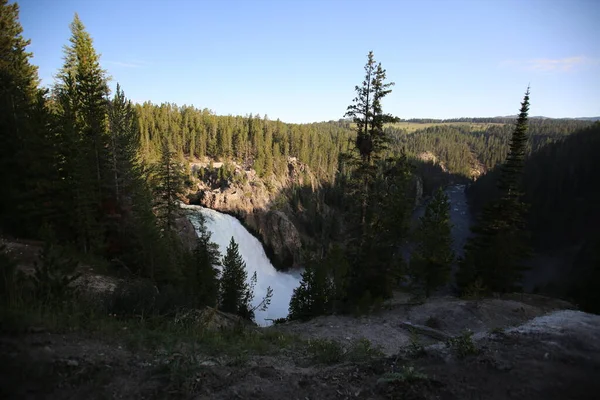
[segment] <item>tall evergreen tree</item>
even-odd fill
[[[349,265],[343,251],[338,245],[334,245],[329,251],[324,259],[308,261],[299,286],[295,289],[289,303],[289,320],[312,318],[321,315],[343,311],[347,296],[348,275]]]
[[[179,198],[183,195],[185,174],[182,164],[176,159],[175,154],[167,140],[163,140],[161,155],[161,159],[155,167],[155,181],[154,190],[156,205],[160,226],[165,235],[172,233],[175,226],[175,221],[179,207]]]
[[[72,233],[84,252],[97,252],[102,247],[102,203],[105,198],[103,177],[106,161],[108,94],[107,78],[99,63],[99,57],[94,48],[92,40],[76,13],[70,26],[71,32],[70,45],[65,47],[65,62],[58,74],[58,81],[54,90],[58,108],[59,136],[62,159],[60,168],[64,194],[70,194],[65,197],[63,213],[71,216],[71,226],[65,231]]]
[[[346,196],[349,201],[350,215],[348,226],[348,250],[353,263],[350,274],[349,297],[355,300],[362,298],[382,299],[391,295],[391,277],[396,266],[395,247],[401,239],[405,226],[406,210],[405,193],[407,178],[410,174],[405,157],[387,160],[384,158],[387,139],[384,129],[384,123],[394,121],[393,117],[383,113],[382,99],[391,92],[392,83],[386,83],[386,72],[381,65],[376,63],[371,51],[365,66],[365,77],[361,86],[355,86],[357,96],[345,115],[352,117],[357,129],[355,145],[359,158],[348,157],[351,172],[347,187],[348,191]]]
[[[219,270],[216,268],[221,265],[221,255],[217,244],[211,241],[211,234],[206,227],[203,217],[200,214],[201,219],[197,242],[193,255],[193,261],[187,275],[187,285],[191,295],[195,298],[194,301],[196,307],[205,306],[216,306],[218,302],[219,288]]]
[[[518,199],[522,194],[521,187],[521,179],[525,162],[525,157],[529,138],[527,133],[528,129],[529,96],[530,91],[528,86],[526,91],[511,139],[508,154],[505,162],[502,167],[502,172],[498,182],[498,187],[502,197]]]
[[[362,159],[363,163],[371,163],[373,155],[377,156],[381,154],[386,141],[383,125],[387,122],[393,122],[395,118],[383,113],[381,101],[387,95],[392,92],[390,88],[396,83],[392,82],[385,82],[386,78],[386,71],[382,67],[381,63],[376,63],[373,52],[370,51],[364,68],[365,72],[365,77],[361,86],[355,86],[357,97],[353,100],[353,104],[349,106],[345,115],[352,118],[357,128],[357,136],[355,142],[356,147]]]
[[[506,292],[519,289],[522,276],[522,272],[525,268],[523,262],[530,253],[529,242],[529,236],[526,230],[525,215],[527,208],[521,199],[520,185],[526,147],[529,103],[529,87],[525,94],[510,144],[510,151],[503,167],[498,183],[501,197],[487,205],[484,209],[477,224],[472,228],[473,235],[465,246],[465,256],[461,261],[457,281],[460,288],[464,292],[469,290],[469,286],[479,282],[489,291],[496,292]]]
[[[164,258],[168,245],[160,237],[157,225],[157,220],[152,210],[152,194],[146,178],[146,171],[139,158],[140,148],[138,120],[134,109],[118,84],[108,110],[108,136],[105,181],[106,198],[104,202],[104,210],[106,214],[107,244],[107,256],[126,265],[131,270],[142,276],[153,279],[156,266],[166,262]]]
[[[253,318],[251,301],[253,294],[250,290],[250,286],[247,282],[248,276],[246,269],[246,265],[240,254],[238,245],[232,237],[222,261],[223,268],[220,281],[220,290],[219,303],[222,311],[237,314],[251,319]]]
[[[48,136],[44,129],[47,116],[45,105],[44,92],[37,88],[38,83],[37,68],[30,63],[31,53],[27,52],[27,46],[31,43],[22,36],[22,28],[18,20],[19,8],[16,3],[8,4],[8,0],[0,0],[0,78],[0,185],[4,193],[0,197],[0,227],[19,235],[36,235],[36,227],[43,216],[40,211],[45,207],[39,203],[39,197],[49,194],[48,181],[52,174],[52,146],[47,141]]]
[[[420,224],[416,233],[416,250],[411,254],[410,273],[412,280],[423,289],[427,297],[438,287],[447,283],[450,277],[451,266],[454,259],[452,247],[451,225],[449,211],[450,204],[447,196],[440,187],[431,201],[427,205],[424,216],[420,218]]]

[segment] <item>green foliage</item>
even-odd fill
[[[344,357],[347,360],[351,362],[363,362],[383,357],[384,354],[380,346],[374,346],[369,340],[365,338],[361,338],[361,339],[354,341],[346,351]]]
[[[305,267],[300,284],[294,291],[290,301],[289,314],[288,318],[291,320],[298,319],[303,320],[312,318],[316,316],[336,312],[341,310],[346,299],[347,293],[347,283],[348,263],[343,253],[342,249],[338,246],[334,246],[324,259],[317,261],[313,260]]]
[[[222,260],[222,264],[223,268],[220,281],[219,305],[222,311],[236,314],[246,319],[250,320],[254,319],[254,314],[257,309],[263,311],[267,309],[270,303],[273,293],[272,289],[269,287],[265,296],[256,307],[251,306],[254,298],[254,290],[257,280],[256,272],[254,273],[249,282],[245,263],[239,253],[238,245],[232,237],[225,255]]]
[[[107,79],[105,71],[101,69],[98,55],[93,47],[92,39],[76,14],[70,26],[71,32],[70,45],[65,47],[64,65],[58,74],[54,94],[56,100],[58,128],[60,167],[62,189],[66,195],[61,213],[70,215],[71,226],[63,234],[73,236],[82,252],[98,254],[102,251],[102,226],[105,221],[105,214],[96,212],[102,208],[106,192],[106,182],[107,176],[105,167],[108,163],[107,145],[108,139],[107,131],[108,93]]]
[[[450,339],[446,342],[447,347],[451,348],[459,358],[464,358],[470,355],[475,355],[479,353],[479,350],[476,346],[472,338],[473,334],[470,330],[466,330],[458,336]]]
[[[529,103],[529,88],[525,95],[517,121],[511,142],[511,148],[504,166],[498,184],[501,195],[500,199],[489,204],[480,217],[478,222],[472,229],[473,235],[466,244],[464,258],[461,262],[457,281],[462,291],[478,279],[481,279],[482,285],[493,292],[508,292],[519,288],[522,271],[526,269],[522,261],[529,256],[528,236],[525,219],[526,206],[521,200],[521,194],[519,189],[524,160]]]
[[[483,285],[481,278],[476,278],[463,289],[461,297],[465,299],[474,300],[479,300],[483,298],[486,293],[488,293],[488,289]],[[463,266],[461,272],[464,273],[464,268]],[[460,274],[459,277],[460,279]]]
[[[337,341],[332,339],[313,339],[308,341],[307,352],[313,362],[325,364],[335,364],[343,361],[354,362],[364,362],[383,357],[383,353],[380,347],[371,345],[373,344],[368,340],[364,338],[353,341],[346,347]]]
[[[220,283],[221,292],[219,298],[220,309],[225,312],[242,315],[250,319],[254,316],[250,316],[251,304],[250,302],[251,298],[250,287],[247,282],[248,277],[245,263],[239,253],[238,245],[232,237],[222,262],[223,268]]]
[[[154,166],[155,172],[153,189],[155,200],[155,205],[160,226],[164,236],[166,236],[173,232],[175,225],[175,221],[179,207],[179,199],[183,195],[185,174],[182,164],[176,160],[175,153],[167,141],[162,143],[160,162]]]
[[[384,374],[378,379],[378,383],[386,383],[403,382],[412,383],[420,381],[427,380],[428,376],[424,373],[421,372],[413,366],[402,366],[401,371],[399,372],[389,372]]]
[[[359,157],[349,154],[344,157],[340,174],[340,184],[344,189],[344,197],[347,209],[345,240],[347,245],[348,259],[352,260],[348,273],[347,302],[354,303],[354,309],[366,310],[369,306],[366,301],[380,301],[391,296],[393,285],[398,275],[401,259],[395,250],[406,234],[410,203],[407,196],[411,170],[406,157],[402,154],[398,157],[386,157],[386,151],[389,138],[384,129],[384,123],[395,121],[393,117],[383,112],[381,100],[391,92],[392,83],[386,83],[386,72],[381,65],[376,63],[371,51],[365,66],[365,77],[362,85],[355,88],[357,96],[348,108],[346,115],[352,118],[356,128],[355,148]]]
[[[307,351],[314,362],[326,364],[334,364],[342,361],[344,354],[344,350],[340,343],[334,340],[322,339],[309,340]]]
[[[426,297],[430,295],[432,291],[449,281],[451,266],[454,260],[454,255],[452,247],[451,225],[449,211],[450,206],[448,198],[441,187],[426,207],[425,214],[420,220],[420,225],[416,233],[416,250],[411,254],[410,275],[414,283],[424,290]]]
[[[564,265],[549,286],[540,288],[542,293],[571,299],[589,311],[598,312],[600,302],[593,300],[598,292],[595,278],[598,267],[598,244],[597,227],[600,222],[600,210],[597,206],[600,201],[600,192],[595,182],[600,173],[599,164],[594,161],[600,149],[600,123],[570,135],[537,151],[526,160],[523,173],[523,201],[530,204],[525,223],[531,234],[531,241],[536,253],[555,258],[560,257],[566,258],[559,264]],[[468,192],[470,204],[474,204],[474,211],[479,210],[482,203],[498,200],[498,189],[494,190],[493,186],[502,171],[498,167],[474,183]],[[565,257],[561,254],[571,254],[574,247],[580,249],[576,255]]]
[[[0,185],[2,192],[0,199],[0,226],[5,232],[21,236],[34,236],[42,220],[47,217],[51,208],[50,201],[53,191],[47,180],[54,178],[56,170],[52,164],[52,144],[48,138],[52,136],[47,127],[49,118],[44,97],[45,90],[38,89],[39,80],[36,67],[30,63],[32,55],[27,49],[31,42],[24,38],[19,20],[19,8],[18,3],[1,0],[0,5],[0,89]],[[41,203],[40,198],[46,199]]]
[[[170,393],[176,393],[182,396],[190,396],[197,392],[202,386],[198,377],[203,368],[200,363],[195,354],[189,354],[178,352],[171,354],[162,366],[156,371],[159,375],[166,374],[168,383],[165,389]]]
[[[221,255],[217,244],[211,241],[211,233],[207,230],[204,218],[201,214],[200,217],[197,243],[193,255],[190,267],[188,268],[186,280],[188,293],[196,298],[194,305],[197,307],[208,305],[209,306],[216,306],[218,302],[219,286],[219,270],[216,268],[221,265]]]
[[[54,243],[53,239],[48,238],[39,254],[39,260],[35,262],[35,269],[32,277],[33,287],[33,294],[36,301],[47,306],[58,307],[65,305],[65,302],[72,299],[74,295],[75,289],[72,284],[81,276],[75,271],[78,265],[77,261],[67,257],[64,249]]]
[[[410,336],[409,338],[410,340],[408,348],[408,353],[413,357],[419,357],[425,354],[426,352],[424,347],[420,341],[419,338],[418,334],[414,329],[410,329]]]

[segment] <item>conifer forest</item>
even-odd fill
[[[530,109],[539,99],[535,82],[514,94],[514,116],[441,119],[402,119],[385,103],[407,77],[386,68],[386,59],[364,48],[363,65],[354,65],[355,88],[337,119],[310,123],[290,123],[259,114],[219,115],[206,106],[130,100],[126,86],[111,80],[110,69],[95,46],[94,33],[76,13],[62,51],[62,66],[54,72],[52,84],[42,85],[26,31],[21,27],[18,3],[0,0],[0,295],[3,331],[35,314],[38,325],[58,327],[66,332],[116,323],[142,324],[144,332],[168,330],[169,340],[189,333],[192,321],[217,315],[235,325],[233,330],[194,340],[222,350],[241,338],[226,368],[253,363],[246,346],[284,345],[287,335],[247,333],[266,322],[285,329],[322,318],[370,316],[392,308],[399,296],[408,296],[404,307],[455,298],[473,302],[475,309],[505,296],[537,296],[570,303],[574,309],[593,314],[600,314],[600,163],[600,122],[591,118],[549,118],[530,115]],[[265,282],[249,267],[254,261],[244,256],[242,244],[230,237],[228,248],[218,247],[212,225],[199,213],[191,223],[188,216],[195,204],[233,215],[261,242],[278,273],[293,275],[297,283],[282,306],[282,286]],[[410,386],[428,380],[416,369],[404,367],[382,375],[375,387],[402,388],[403,397],[387,393],[385,398],[432,398],[438,384],[419,386],[419,397]],[[310,339],[305,350],[325,364],[375,354],[368,341],[359,347],[340,347],[327,339]],[[164,377],[179,398],[198,398],[202,381],[195,369],[196,381],[182,378],[194,365],[183,350]],[[468,225],[463,245],[457,246],[449,187],[464,192]],[[421,334],[434,338],[441,329],[432,316],[426,327],[411,329],[411,357],[426,351],[414,338]],[[108,293],[86,294],[81,282],[100,276],[114,284]],[[448,349],[460,349],[462,357],[473,353],[471,336],[467,334],[447,340]],[[30,268],[25,268],[13,249],[28,245],[32,250]],[[274,306],[288,310],[283,317],[264,321],[257,316]],[[360,390],[338,398],[359,398]]]

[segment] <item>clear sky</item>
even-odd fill
[[[600,0],[508,0],[432,1],[272,0],[252,1],[194,0],[19,0],[24,36],[32,40],[31,50],[44,85],[49,85],[62,63],[62,46],[68,43],[70,23],[76,11],[93,38],[103,66],[112,78],[111,87],[118,82],[133,101],[172,102],[210,109],[219,114],[247,115],[257,113],[288,122],[311,122],[341,118],[354,96],[354,86],[361,82],[367,52],[372,49],[396,86],[384,103],[384,110],[402,118],[448,118],[466,116],[494,116],[516,114],[525,89],[531,83],[531,114],[555,117],[600,116]]]

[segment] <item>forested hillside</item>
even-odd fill
[[[218,116],[206,109],[202,110],[187,106],[179,107],[173,104],[152,105],[150,102],[135,106],[139,122],[141,155],[148,164],[159,158],[161,144],[165,138],[180,158],[188,157],[194,160],[209,157],[216,161],[235,160],[255,169],[261,177],[268,177],[275,173],[281,173],[289,157],[296,157],[302,162],[307,164],[322,182],[331,182],[335,177],[338,165],[338,157],[340,153],[347,151],[352,134],[350,130],[329,123],[299,124],[287,124],[280,121],[270,121],[267,116],[251,115],[245,116]]]
[[[518,162],[530,157],[524,173],[524,199],[510,198],[511,204],[530,204],[534,212],[528,216],[537,246],[552,239],[563,244],[557,232],[567,232],[569,243],[580,243],[592,230],[585,225],[596,197],[585,191],[591,187],[591,166],[582,155],[592,147],[583,138],[592,134],[569,135],[593,122],[577,120],[528,119],[527,110],[515,118],[461,118],[453,120],[401,120],[384,108],[384,99],[394,87],[381,63],[376,62],[371,51],[364,66],[365,76],[343,120],[307,124],[291,124],[257,115],[219,116],[205,108],[152,103],[132,104],[119,84],[111,95],[107,75],[91,38],[77,14],[71,24],[71,36],[63,54],[64,62],[51,89],[42,89],[18,19],[18,7],[2,0],[2,46],[1,105],[0,186],[4,188],[0,226],[3,235],[44,241],[68,250],[72,254],[153,282],[160,287],[179,288],[185,304],[212,304],[218,301],[215,289],[205,297],[206,279],[217,279],[214,269],[219,257],[210,257],[210,234],[191,247],[183,245],[178,235],[186,223],[178,204],[199,180],[210,181],[216,173],[220,188],[205,185],[206,192],[233,186],[234,174],[257,177],[250,186],[267,188],[264,203],[250,202],[247,214],[272,213],[287,227],[297,224],[311,246],[303,247],[302,264],[308,266],[307,279],[324,279],[322,289],[337,293],[318,312],[365,310],[389,297],[407,275],[422,283],[428,296],[432,291],[427,282],[440,286],[449,279],[447,272],[453,258],[445,249],[450,239],[430,244],[427,232],[448,232],[447,201],[439,192],[419,231],[421,258],[407,268],[398,251],[400,244],[412,239],[408,224],[421,188],[427,195],[453,180],[468,180],[492,170],[474,186],[474,192],[494,179],[494,168],[514,156],[515,125],[528,134],[519,139]],[[278,179],[301,170],[311,179],[272,184]],[[561,212],[548,223],[550,215],[562,207],[578,211],[577,218]],[[205,169],[191,171],[189,161],[211,166],[208,175]],[[426,253],[440,253],[445,262],[428,259]],[[473,201],[481,200],[494,190],[484,189]],[[256,194],[251,187],[243,196],[250,198]],[[296,303],[300,314],[305,313],[302,301]],[[224,161],[221,168],[212,169],[213,163]]]
[[[571,298],[590,310],[598,311],[600,304],[597,295],[598,274],[600,270],[599,235],[600,214],[598,208],[600,201],[600,189],[596,183],[600,169],[596,160],[600,150],[600,124],[595,124],[542,148],[530,156],[525,164],[522,185],[524,193],[524,201],[528,204],[527,225],[534,248],[539,254],[550,254],[554,257],[564,257],[559,274],[550,287],[538,289]],[[468,194],[474,212],[481,212],[482,206],[498,197],[498,191],[495,181],[500,173],[500,169],[494,169],[470,187]],[[563,254],[569,253],[571,248],[575,248],[575,260],[571,259]],[[544,270],[542,265],[540,273]]]
[[[424,124],[429,126],[410,132],[408,128],[403,128],[401,123],[392,125],[386,128],[386,132],[391,136],[395,147],[400,148],[405,147],[408,152],[415,154],[429,151],[435,154],[446,166],[450,172],[470,177],[473,173],[473,169],[482,168],[484,172],[493,168],[503,161],[507,155],[512,131],[515,120],[499,119],[486,120],[474,119],[475,123],[466,123],[462,120],[445,122],[438,125],[430,122]],[[529,132],[530,138],[527,149],[529,154],[577,130],[590,125],[588,121],[539,119],[529,119]],[[418,125],[413,123],[409,126],[414,130]]]

